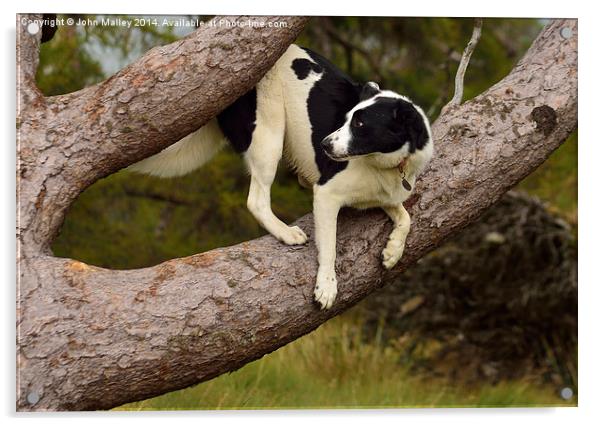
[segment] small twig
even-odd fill
[[[449,107],[456,105],[460,105],[463,97],[464,85],[464,78],[466,70],[473,52],[481,36],[482,22],[482,18],[475,18],[475,24],[471,38],[464,51],[457,70],[455,82],[455,90],[454,95],[450,102],[443,107],[441,111],[442,115]]]
[[[172,195],[166,195],[156,192],[147,192],[125,187],[124,189],[124,193],[129,196],[136,197],[146,198],[151,200],[164,202],[169,203],[176,205],[188,206],[195,204],[188,200],[182,199],[176,196]]]

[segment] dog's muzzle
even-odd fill
[[[330,135],[326,137],[321,141],[321,147],[328,157],[336,161],[341,161],[344,159],[341,157],[337,156],[334,152],[334,139],[333,135]]]

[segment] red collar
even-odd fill
[[[405,177],[405,169],[404,171],[407,161],[407,157],[401,161],[397,167],[400,173]]]
[[[402,185],[407,191],[411,191],[412,187],[406,178],[406,173],[405,168],[407,161],[407,157],[401,161],[397,167],[399,172],[400,172],[402,179]]]

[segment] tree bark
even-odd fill
[[[203,124],[229,102],[250,88],[292,41],[305,21],[300,18],[285,18],[291,22],[286,32],[237,30],[234,34],[201,28],[189,38],[154,50],[104,83],[73,94],[47,99],[26,85],[19,109],[20,198],[18,227],[19,263],[17,358],[18,410],[78,410],[105,409],[190,386],[236,369],[309,332],[371,293],[474,219],[547,158],[577,126],[577,21],[554,20],[543,30],[524,57],[507,77],[468,103],[452,107],[433,124],[436,154],[406,205],[413,221],[404,256],[395,270],[386,273],[379,260],[391,225],[382,211],[342,211],[339,222],[337,260],[339,291],[334,308],[321,312],[311,299],[317,267],[315,246],[287,247],[270,236],[137,270],[116,271],[90,266],[78,261],[53,257],[48,246],[60,225],[66,208],[88,184],[163,148]],[[310,214],[296,222],[311,236],[314,231]],[[35,60],[23,53],[31,49],[21,43],[22,62]],[[224,49],[222,39],[233,49]],[[27,82],[26,71],[19,77]]]

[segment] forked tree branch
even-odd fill
[[[33,251],[20,261],[20,290],[18,296],[18,409],[23,410],[69,410],[104,409],[189,386],[238,368],[315,329],[330,318],[347,309],[434,248],[454,232],[467,225],[540,164],[564,141],[577,126],[577,22],[573,20],[554,20],[540,34],[526,54],[507,77],[482,94],[442,115],[433,125],[437,155],[416,185],[416,193],[406,204],[413,222],[403,259],[393,271],[385,273],[379,258],[391,226],[382,211],[343,211],[339,223],[337,261],[340,294],[332,310],[322,311],[311,301],[317,265],[314,245],[287,248],[269,236],[233,246],[163,263],[150,268],[125,271],[113,271]],[[312,219],[310,214],[297,222],[312,236]],[[565,27],[572,30],[572,36],[564,39],[559,32]],[[96,147],[95,142],[84,140],[82,146]],[[41,172],[55,169],[39,164]],[[39,215],[47,215],[49,210],[40,209]]]

